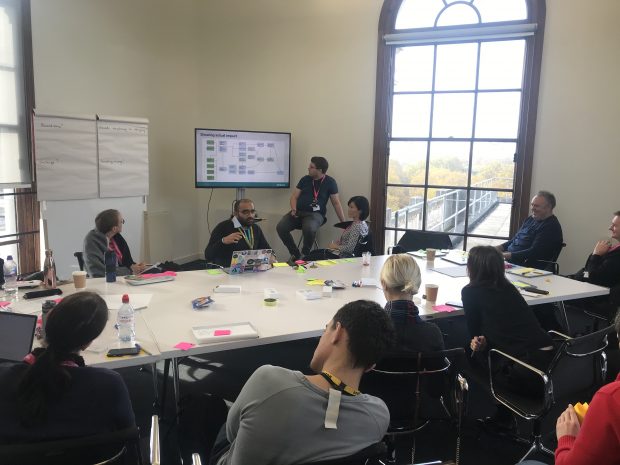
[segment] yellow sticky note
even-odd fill
[[[329,260],[320,260],[315,262],[321,266],[331,266],[334,264]]]
[[[213,275],[218,275],[223,274],[223,271],[219,269],[208,269],[207,272],[208,274]]]
[[[288,263],[284,262],[274,262],[273,265],[275,267],[287,267],[289,266]]]
[[[324,280],[316,279],[309,279],[306,284],[309,285],[319,285],[323,286],[325,284]]]

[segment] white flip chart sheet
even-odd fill
[[[68,116],[36,114],[34,119],[35,133],[35,161],[37,179],[38,201],[47,200],[93,199],[99,196],[98,185],[97,144],[96,121],[95,116]]]
[[[100,116],[97,122],[99,170],[99,194],[101,198],[112,197],[127,197],[148,195],[149,188],[148,179],[148,120],[144,119]]]

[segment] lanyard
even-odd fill
[[[360,394],[360,391],[352,388],[344,383],[337,377],[330,373],[326,371],[322,371],[321,374],[328,382],[331,385],[337,390],[347,395],[352,396],[356,396]]]
[[[314,202],[316,205],[317,201],[319,192],[323,182],[325,178],[325,175],[322,176],[318,189],[315,189],[315,186],[314,179],[312,180],[313,196]]]
[[[113,251],[117,257],[119,263],[121,263],[123,258],[123,256],[116,242],[112,237],[109,241],[109,249]]]
[[[252,227],[246,228],[241,228],[241,227],[237,229],[243,234],[243,235],[246,242],[251,250],[255,249],[254,248],[254,236]]]

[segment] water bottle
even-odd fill
[[[105,268],[106,282],[112,283],[116,281],[116,277],[117,259],[115,252],[111,250],[106,250],[104,254]]]
[[[43,274],[44,286],[48,289],[55,289],[57,286],[56,267],[55,262],[53,258],[53,251],[49,249],[45,251],[46,258],[45,256]]]
[[[55,301],[51,300],[47,300],[43,302],[42,307],[42,314],[41,331],[41,335],[42,339],[45,339],[45,329],[49,312],[55,307],[56,303]]]
[[[7,259],[4,263],[3,268],[4,281],[5,281],[4,287],[5,293],[7,297],[17,295],[17,269],[18,271],[17,263],[13,259],[12,255],[8,255]]]
[[[129,301],[129,296],[125,293],[122,297],[122,304],[117,313],[117,319],[118,335],[120,342],[125,343],[129,342],[134,343],[135,341],[135,312]]]

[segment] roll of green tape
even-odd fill
[[[277,303],[277,299],[273,298],[265,298],[264,300],[264,304],[265,306],[269,306],[271,307],[276,306]]]

